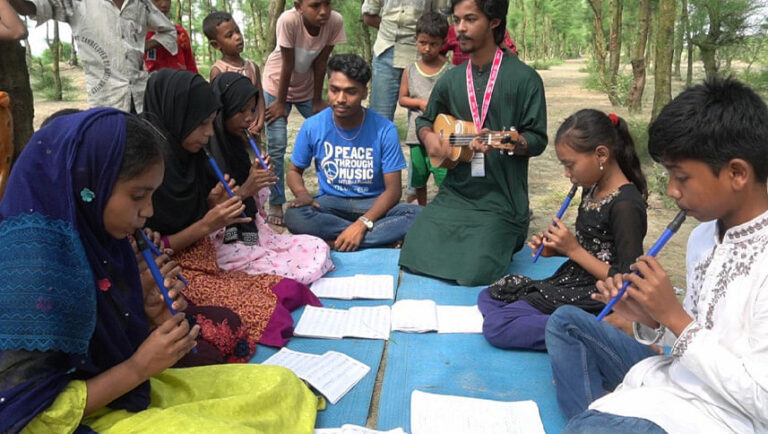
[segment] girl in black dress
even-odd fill
[[[566,177],[584,189],[573,234],[558,218],[549,226],[546,233],[535,234],[528,244],[535,252],[542,243],[545,247],[542,256],[562,255],[569,258],[552,276],[543,280],[533,280],[523,275],[507,275],[479,294],[478,306],[484,317],[483,334],[492,345],[502,348],[522,348],[545,350],[544,332],[549,315],[560,305],[574,305],[592,313],[598,313],[604,305],[590,298],[595,289],[596,281],[618,273],[626,273],[635,259],[643,253],[643,239],[647,230],[646,211],[647,186],[626,122],[615,114],[606,114],[598,110],[584,109],[567,118],[557,131],[555,145],[557,155],[564,167]]]

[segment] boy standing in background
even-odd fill
[[[415,130],[415,118],[423,113],[426,108],[432,89],[439,78],[452,66],[440,52],[445,40],[449,25],[445,17],[437,12],[429,12],[418,19],[416,26],[416,43],[421,59],[407,66],[403,72],[398,103],[403,107],[408,109],[408,128],[406,144],[410,146],[410,162],[408,174],[408,193],[405,201],[410,204],[416,199],[421,206],[426,206],[427,200],[427,182],[431,172],[434,176],[435,185],[439,186],[447,173],[447,169],[433,167],[430,163],[425,148],[421,145]]]
[[[241,55],[244,47],[244,40],[238,25],[228,12],[213,11],[203,20],[203,31],[213,47],[222,52],[222,58],[214,63],[209,74],[209,81],[213,81],[215,77],[224,72],[234,72],[248,77],[259,91],[262,91],[259,67],[252,61],[243,59]],[[264,101],[260,97],[257,102],[257,118],[247,130],[258,139],[264,123]]]
[[[271,192],[269,202],[268,223],[283,226],[283,211],[282,207],[286,200],[284,193],[284,158],[287,145],[287,118],[294,104],[306,119],[329,105],[322,98],[323,85],[327,61],[334,46],[346,42],[342,15],[332,9],[330,0],[296,0],[293,8],[282,13],[277,22],[276,29],[277,46],[269,56],[264,68],[264,99],[267,106],[265,116],[267,127],[268,152],[278,179],[277,184],[270,188]]]
[[[197,74],[198,71],[192,51],[190,39],[185,29],[178,24],[174,24],[177,34],[177,43],[178,51],[175,56],[162,46],[155,47],[147,50],[144,55],[144,59],[146,70],[151,73],[164,68],[168,68],[180,70],[188,70]],[[153,5],[170,20],[171,0],[152,0]],[[151,30],[146,36],[146,40],[150,41],[156,32]]]

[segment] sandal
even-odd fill
[[[283,216],[284,215],[272,214],[268,214],[266,221],[270,224],[273,225],[281,227],[285,227]]]

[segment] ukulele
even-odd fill
[[[480,139],[483,143],[491,147],[503,150],[514,151],[518,145],[522,145],[517,131],[512,127],[509,131],[477,133],[476,129],[473,123],[469,121],[460,120],[448,114],[439,114],[434,121],[433,128],[443,142],[447,142],[451,147],[451,155],[443,159],[430,156],[430,163],[435,167],[451,169],[461,162],[467,163],[471,161],[475,153],[468,145],[476,138]]]

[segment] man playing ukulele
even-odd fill
[[[426,110],[415,122],[419,137],[433,160],[450,159],[451,145],[432,129],[438,114],[448,114],[473,124],[477,131],[489,130],[499,132],[515,127],[517,131],[509,134],[516,144],[512,151],[493,148],[477,139],[468,144],[475,152],[471,162],[461,162],[449,171],[436,197],[418,216],[407,234],[400,258],[400,265],[414,272],[456,281],[467,286],[487,285],[503,275],[513,254],[521,248],[526,238],[529,220],[527,182],[528,158],[540,154],[546,146],[546,106],[542,81],[538,74],[516,57],[505,54],[499,49],[505,31],[508,0],[452,0],[451,5],[458,39],[462,50],[470,54],[469,61],[447,72],[435,85]]]

